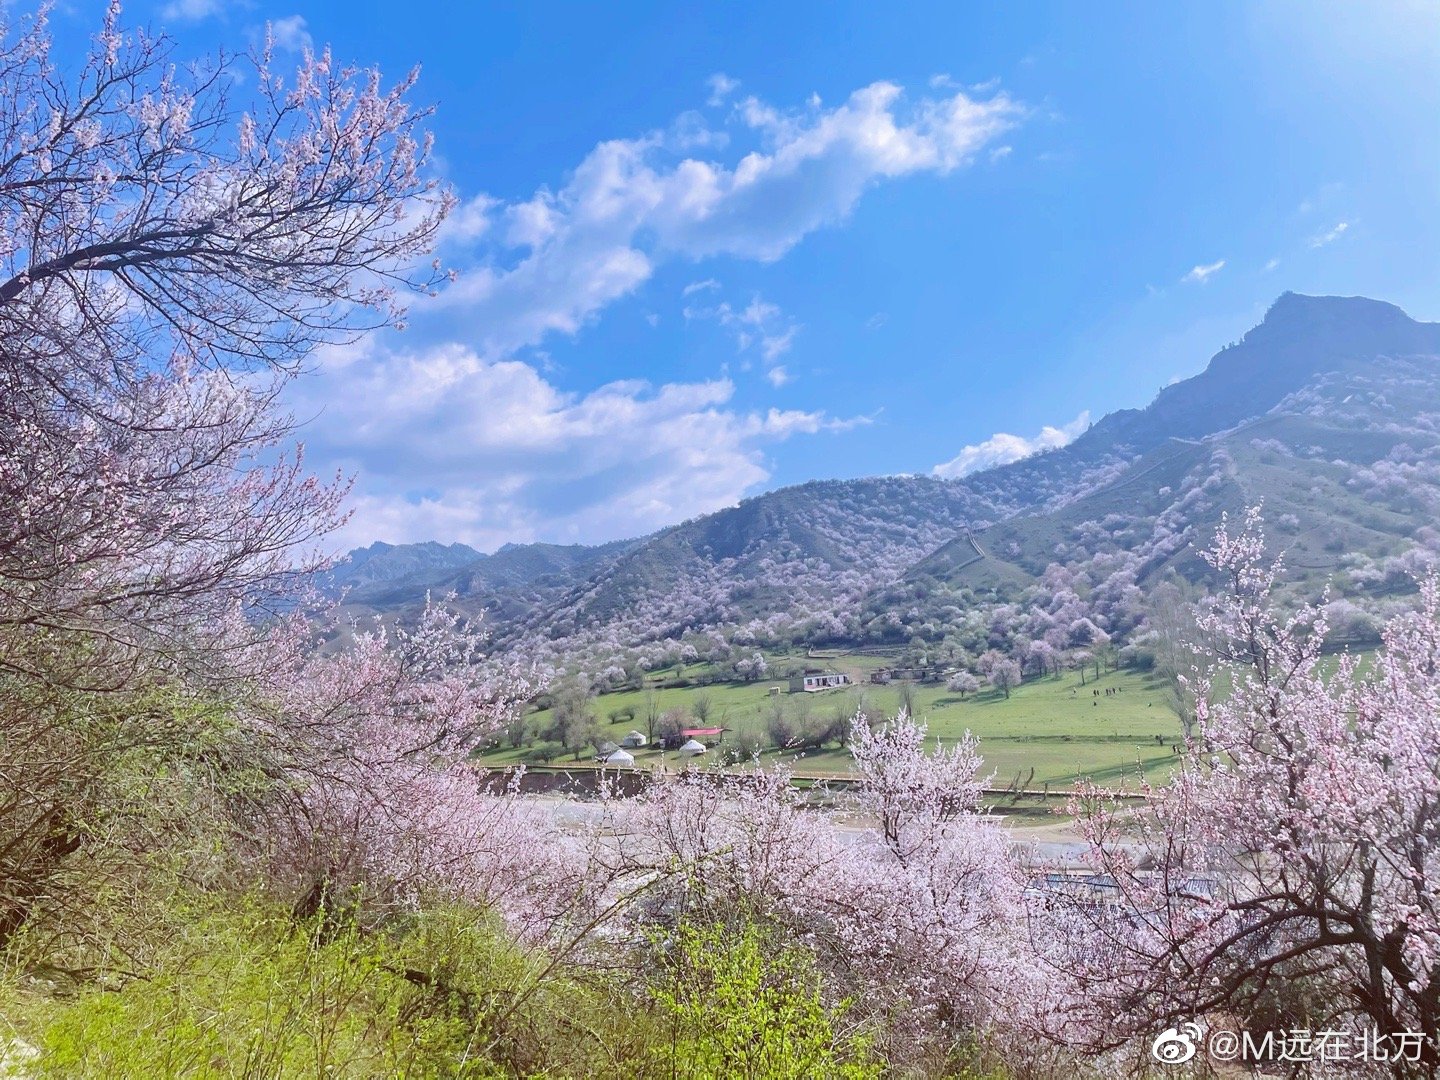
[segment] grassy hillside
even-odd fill
[[[1401,433],[1347,429],[1331,421],[1284,414],[1264,417],[1224,436],[1202,442],[1175,440],[1139,459],[1113,483],[1055,511],[1013,518],[974,535],[954,540],[918,563],[906,577],[928,578],[947,586],[1007,590],[1033,583],[1053,561],[1076,561],[1102,549],[1143,550],[1159,521],[1188,542],[1146,558],[1141,565],[1140,582],[1171,571],[1196,581],[1207,573],[1190,545],[1210,535],[1224,513],[1236,515],[1249,505],[1263,505],[1275,551],[1283,552],[1293,579],[1320,586],[1340,568],[1345,554],[1362,552],[1375,559],[1393,555],[1407,548],[1419,517],[1413,498],[1404,494],[1381,497],[1353,485],[1354,471],[1387,457],[1402,441],[1414,449],[1435,445],[1434,437],[1411,431]],[[1186,495],[1206,485],[1204,501],[1186,500]],[[977,544],[984,557],[974,557]]]

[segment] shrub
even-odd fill
[[[544,764],[549,764],[563,753],[563,748],[554,742],[544,742],[538,744],[523,755],[523,760],[529,763]]]
[[[217,836],[224,835],[225,805],[252,794],[257,785],[252,751],[224,710],[172,688],[139,686],[107,697],[42,687],[34,682],[0,673],[0,921],[0,951],[39,921],[35,940],[45,939],[48,949],[65,950],[72,942],[115,937],[103,929],[98,898],[109,892],[134,892],[166,866],[185,866],[193,881],[209,878],[220,868],[214,856]],[[73,663],[83,665],[84,653],[77,649]]]
[[[870,1055],[868,1038],[845,1023],[852,1002],[826,1003],[821,992],[821,981],[809,954],[794,948],[777,948],[752,924],[744,924],[737,935],[725,928],[678,927],[665,954],[663,972],[650,993],[662,1023],[669,1028],[670,1045],[664,1049],[665,1074],[684,1077],[759,1076],[781,1080],[815,1077],[860,1078],[881,1076],[881,1067]]]
[[[794,743],[796,735],[796,726],[791,720],[783,702],[777,699],[771,703],[771,708],[766,720],[766,734],[771,746],[783,749],[789,747]]]
[[[723,761],[727,764],[738,764],[751,761],[764,749],[763,740],[755,734],[747,731],[739,734],[725,747],[722,756]]]
[[[617,1006],[604,983],[588,988],[561,975],[542,978],[545,959],[520,950],[482,910],[432,906],[377,933],[312,921],[297,925],[278,909],[253,901],[178,923],[173,942],[145,979],[50,1000],[0,990],[0,1014],[39,1055],[26,1062],[27,1075],[42,1078],[265,1076],[406,1077],[487,1077],[513,1075],[627,1076],[658,1039],[644,1016],[627,1016],[623,1031],[610,1030]],[[605,1031],[610,1053],[597,1057],[593,1034]]]

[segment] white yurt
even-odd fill
[[[621,746],[629,748],[638,748],[646,746],[648,741],[645,735],[637,730],[633,730],[621,739]]]
[[[633,767],[635,763],[634,757],[624,750],[618,748],[603,759],[603,764],[608,767]]]
[[[683,756],[694,756],[707,752],[707,748],[701,743],[695,739],[691,739],[679,748],[678,753]]]

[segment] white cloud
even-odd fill
[[[739,80],[731,78],[722,73],[717,72],[708,77],[706,83],[710,91],[707,104],[713,107],[717,107],[723,104],[740,86]]]
[[[869,187],[884,180],[924,172],[946,174],[966,164],[1019,119],[1024,110],[1003,94],[980,100],[961,92],[906,104],[899,86],[881,81],[856,91],[841,106],[782,112],[751,97],[740,103],[736,114],[754,148],[730,164],[677,155],[664,133],[600,143],[576,168],[559,191],[542,188],[530,198],[495,211],[507,224],[483,263],[442,293],[440,306],[463,311],[467,325],[477,327],[475,345],[486,358],[500,359],[553,333],[573,334],[610,304],[636,290],[665,260],[725,255],[764,262],[777,260],[814,230],[843,221]]]
[[[161,9],[161,18],[167,21],[196,22],[219,14],[226,8],[225,0],[173,0]]]
[[[1280,264],[1280,259],[1276,258],[1270,258],[1263,267],[1264,272],[1273,272]]]
[[[1226,259],[1222,259],[1210,264],[1196,265],[1180,279],[1182,283],[1198,283],[1203,284],[1226,265]]]
[[[462,202],[452,210],[443,223],[442,243],[471,244],[489,234],[495,223],[491,212],[501,205],[499,200],[480,194]]]
[[[288,52],[299,52],[303,49],[311,47],[313,42],[304,17],[297,14],[274,20],[268,26],[270,38],[275,48]]]
[[[1346,221],[1339,221],[1332,229],[1311,238],[1310,243],[1310,248],[1318,248],[1333,242],[1341,237],[1350,227],[1350,223]]]
[[[583,394],[564,393],[527,362],[489,361],[460,345],[445,345],[419,353],[388,353],[369,344],[323,354],[319,375],[299,381],[290,404],[298,413],[318,416],[307,430],[310,456],[360,473],[364,480],[344,542],[458,540],[484,548],[529,539],[596,541],[642,533],[733,503],[770,476],[761,448],[795,436],[845,431],[867,420],[830,418],[822,412],[795,410],[744,411],[731,405],[735,387],[728,379],[655,386],[636,380],[614,382]]]
[[[532,539],[594,541],[643,533],[732,503],[770,478],[764,448],[787,438],[846,430],[869,419],[843,420],[805,409],[754,411],[734,405],[735,386],[728,377],[693,383],[614,382],[576,394],[558,386],[543,352],[549,335],[575,333],[611,304],[641,287],[661,264],[723,256],[765,262],[777,260],[813,231],[843,221],[867,189],[883,181],[919,173],[946,174],[969,163],[1019,120],[1024,110],[1002,94],[979,101],[961,92],[907,102],[898,86],[876,82],[829,109],[816,100],[795,111],[778,110],[751,97],[735,105],[726,132],[713,133],[688,113],[666,130],[598,144],[557,187],[540,186],[529,198],[505,201],[477,195],[459,207],[442,240],[456,263],[471,268],[438,299],[415,311],[465,334],[467,341],[390,353],[373,340],[321,355],[321,373],[298,384],[288,404],[297,415],[318,417],[308,429],[311,459],[360,475],[347,541],[462,540],[483,548]],[[685,291],[688,314],[711,318],[735,337],[744,370],[754,364],[776,388],[793,380],[782,363],[802,327],[758,294],[743,302],[724,302],[720,283],[700,272]],[[296,15],[271,27],[294,45],[308,39],[303,19]],[[731,81],[711,89],[735,92]]]
[[[1045,426],[1033,439],[1007,433],[996,433],[982,443],[965,446],[955,458],[933,467],[932,474],[943,478],[954,479],[988,468],[1017,461],[1041,451],[1065,446],[1085,431],[1090,424],[1089,410],[1082,412],[1071,422],[1061,427]]]
[[[1010,156],[1013,152],[1013,146],[1007,144],[996,147],[989,152],[989,160],[993,163],[998,162]]]
[[[744,308],[737,309],[726,300],[713,307],[687,305],[682,311],[687,320],[703,319],[716,321],[734,334],[738,351],[743,352],[756,348],[767,365],[772,364],[789,351],[802,327],[786,316],[778,306],[765,300],[757,293]],[[689,296],[703,289],[718,288],[718,283],[712,280],[685,287],[684,295]]]
[[[683,113],[671,124],[666,133],[663,142],[664,148],[680,153],[689,153],[701,150],[721,150],[729,145],[730,137],[727,132],[710,127],[702,113],[692,110]]]
[[[797,324],[791,324],[782,331],[772,335],[762,334],[760,341],[762,356],[768,362],[772,362],[789,351],[800,328]]]

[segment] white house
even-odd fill
[[[707,752],[707,748],[701,743],[694,739],[690,739],[678,749],[678,753],[683,756],[695,756]]]
[[[622,768],[634,767],[635,758],[625,750],[618,748],[604,758],[602,764],[607,767]]]
[[[789,681],[789,692],[817,692],[823,690],[846,685],[850,682],[848,675],[838,672],[827,672],[813,671],[800,676],[793,677]]]
[[[622,738],[620,745],[625,748],[641,748],[646,746],[648,741],[645,735],[637,730],[633,730]]]

